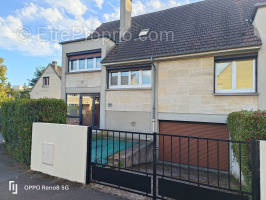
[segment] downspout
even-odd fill
[[[153,57],[151,57],[150,62],[151,60],[152,74],[152,131],[153,133],[156,132],[156,76],[157,78],[156,73],[156,66],[154,64]]]

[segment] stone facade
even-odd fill
[[[133,111],[150,112],[151,110],[151,90],[109,90],[111,91],[106,91],[106,110],[111,111]]]
[[[216,96],[214,93],[214,56],[204,57],[188,59],[182,59],[162,62],[158,63],[158,113],[176,113],[183,114],[181,113],[196,114],[228,114],[235,111],[246,110],[254,110],[258,109],[258,96]]]

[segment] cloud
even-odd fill
[[[135,0],[137,1],[133,1],[132,6],[132,16],[136,16],[139,15],[153,12],[170,8],[177,6],[182,6],[180,5],[186,4],[190,2],[189,0],[184,1],[178,0],[150,0],[144,3],[144,2],[140,0]],[[118,20],[120,17],[120,9],[116,7],[114,7],[114,11],[111,13],[107,13],[103,15],[104,20],[107,21]]]
[[[75,39],[86,36],[98,27],[101,23],[97,17],[82,17],[86,9],[80,1],[71,1],[73,5],[72,7],[67,9],[67,5],[70,1],[64,0],[65,5],[62,4],[63,1],[57,0],[54,7],[42,7],[35,3],[31,3],[27,4],[21,9],[16,10],[15,14],[4,18],[0,17],[0,48],[11,50],[17,50],[28,55],[37,56],[52,56],[56,54],[60,55],[60,46],[57,42],[64,40]],[[24,24],[35,24],[39,24],[39,26],[31,27],[31,29],[27,28]],[[72,12],[73,17],[69,16]],[[49,4],[50,0],[46,0]]]
[[[104,2],[104,0],[94,0],[96,4],[96,6],[100,9],[102,9],[102,6]]]
[[[84,37],[97,28],[101,23],[98,17],[102,17],[106,21],[117,20],[120,16],[120,10],[119,5],[113,6],[111,1],[97,0],[87,0],[87,2],[94,2],[97,8],[102,9],[103,3],[106,2],[114,11],[100,14],[95,8],[92,12],[89,7],[84,4],[85,0],[44,0],[41,5],[38,0],[32,0],[31,3],[27,3],[23,8],[17,10],[14,14],[7,17],[0,17],[0,48],[12,50],[20,51],[28,55],[37,56],[51,56],[61,54],[58,42],[68,40]],[[189,0],[182,1],[178,0],[134,0],[132,14],[134,16],[152,12],[172,7],[181,5],[185,3],[189,3]],[[31,27],[30,31],[26,26],[27,26]],[[40,27],[35,27],[37,23]]]
[[[10,50],[18,50],[28,55],[29,54],[35,56],[45,56],[52,55],[61,48],[57,45],[48,41],[41,40],[38,35],[32,35],[30,36],[28,32],[27,32],[20,19],[13,16],[9,16],[5,18],[0,18],[0,47]]]
[[[68,13],[76,17],[79,17],[83,15],[87,10],[88,9],[86,5],[84,4],[79,0],[45,0],[50,6],[58,8],[63,9]]]

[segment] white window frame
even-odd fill
[[[215,65],[215,93],[218,94],[229,94],[242,93],[240,94],[249,93],[255,93],[256,91],[256,58],[253,58],[253,88],[251,89],[236,89],[237,77],[237,71],[236,62],[240,60],[233,60],[225,61],[223,62],[228,62],[232,63],[232,89],[217,89],[217,81],[216,68],[217,63],[220,63],[224,61],[214,63],[216,64]],[[250,59],[245,59],[248,60]],[[243,60],[245,60],[244,58]]]
[[[151,77],[151,83],[149,84],[142,84],[142,72],[144,71],[148,71],[146,70],[131,70],[129,71],[125,71],[117,72],[118,74],[118,84],[116,85],[111,85],[111,74],[116,72],[109,71],[111,72],[108,73],[109,79],[109,89],[125,89],[136,88],[134,89],[141,88],[151,88],[152,82],[152,77]],[[137,85],[131,85],[131,75],[133,71],[139,71],[139,82],[141,82]],[[128,72],[128,85],[121,85],[121,73],[124,72]],[[152,76],[152,74],[151,72],[151,76]]]
[[[96,59],[100,57],[92,57],[94,58],[90,58],[74,59],[69,61],[69,72],[82,72],[97,71],[101,71],[102,66],[99,68],[97,68],[97,64]],[[72,70],[71,67],[72,61],[77,61],[77,70]],[[93,59],[93,68],[88,69],[88,59]],[[80,65],[79,65],[80,60],[85,60],[85,69],[80,69]]]

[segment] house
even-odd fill
[[[62,69],[55,61],[51,63],[53,64],[49,64],[46,68],[34,87],[32,89],[30,93],[30,97],[31,99],[48,98],[52,98],[61,99],[61,81]]]
[[[132,0],[121,0],[121,11],[120,21],[115,21],[104,23],[99,27],[87,38],[62,42],[62,97],[68,105],[68,123],[86,125],[108,129],[147,132],[156,132],[214,138],[228,139],[229,135],[226,123],[228,114],[235,111],[248,110],[266,109],[266,0],[207,0],[135,17],[131,17],[132,5]]]
[[[18,91],[23,91],[25,88],[25,86],[19,85],[15,85],[11,87],[13,88],[11,89]]]

